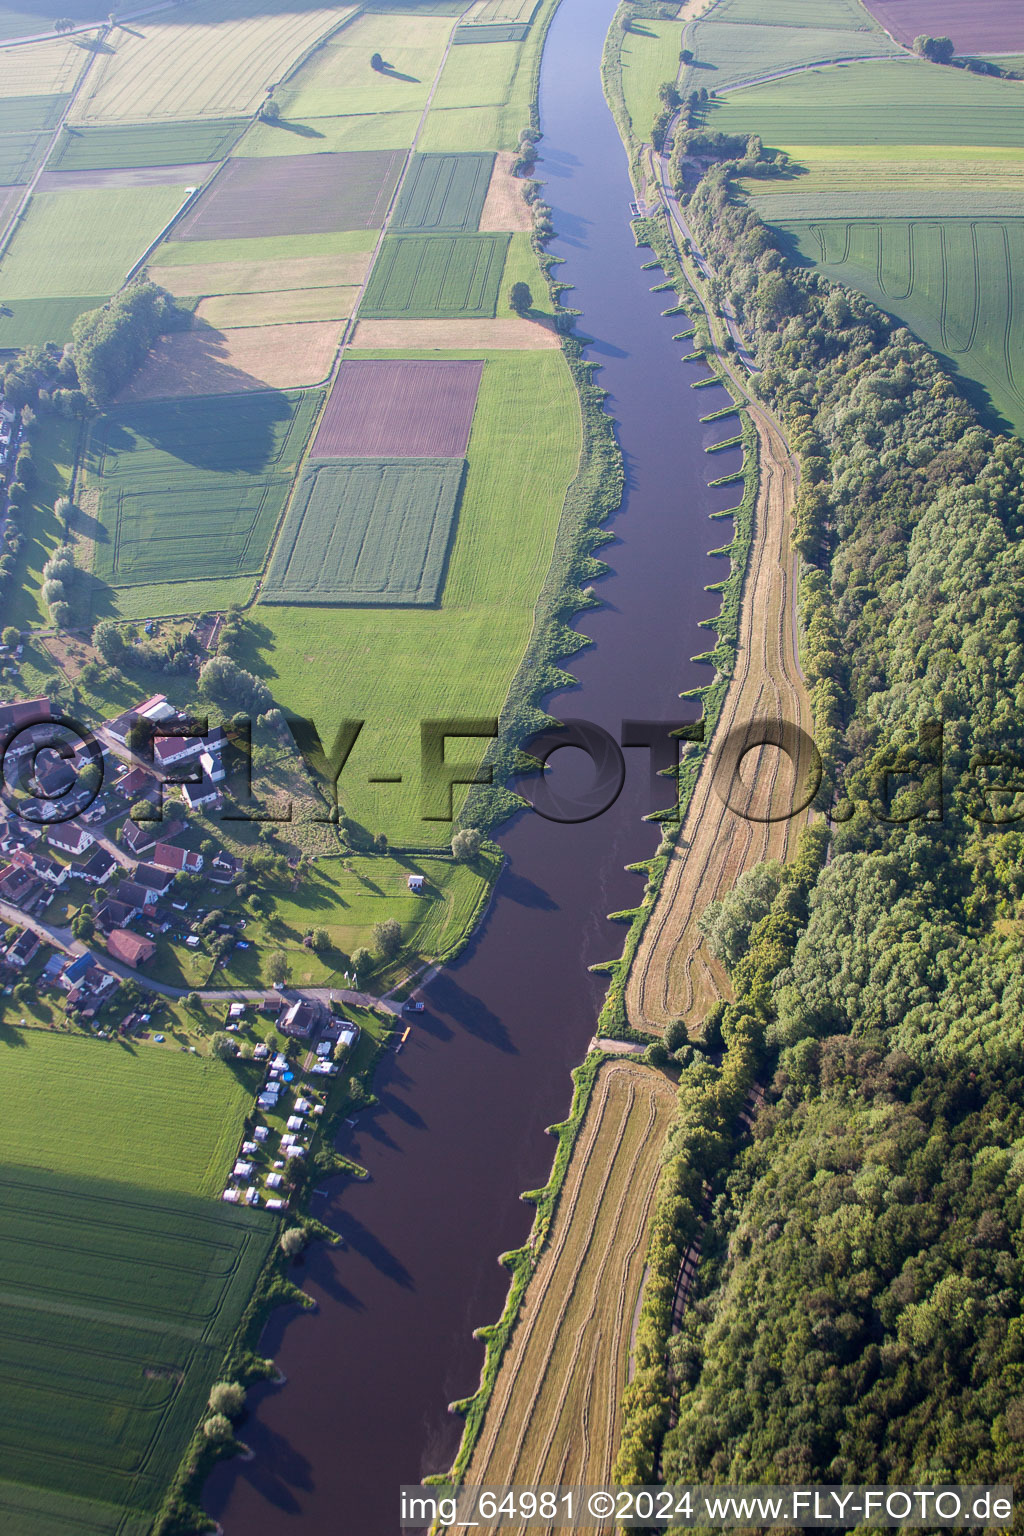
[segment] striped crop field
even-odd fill
[[[736,134],[758,133],[766,145],[788,149],[790,145],[827,144],[863,144],[867,130],[876,144],[995,145],[1024,148],[1024,119],[1017,82],[979,76],[964,70],[939,68],[923,60],[909,58],[832,65],[730,92],[709,106],[703,117],[710,128]]]
[[[193,119],[202,116],[226,117],[252,114],[264,98],[267,87],[276,81],[322,36],[338,26],[356,7],[281,9],[278,0],[197,0],[181,15],[136,18],[132,27],[117,31],[114,51],[100,56],[74,107],[71,120],[77,124]]]
[[[268,1215],[200,1199],[62,1173],[0,1165],[0,1288],[4,1301],[4,1326],[0,1340],[0,1435],[5,1451],[0,1476],[0,1530],[54,1536],[73,1531],[98,1536],[145,1536],[194,1429],[270,1247],[276,1225]],[[182,1133],[165,1111],[162,1138],[170,1154]],[[131,1124],[130,1111],[120,1117],[108,1104],[96,1116],[120,1129]],[[65,1038],[53,1042],[62,1049],[75,1044]],[[107,1060],[116,1048],[99,1049]]]
[[[717,10],[696,22],[687,33],[687,46],[694,52],[695,61],[684,69],[681,79],[682,94],[704,87],[717,91],[779,71],[833,60],[862,58],[868,56],[906,56],[881,29],[838,28],[812,25],[789,27],[775,23],[753,24],[730,24],[710,18],[720,15]]]
[[[65,102],[89,58],[89,52],[74,39],[60,39],[0,49],[0,98],[16,98],[60,96]]]
[[[374,265],[359,313],[362,318],[494,317],[510,236],[498,233],[467,235],[388,235]]]
[[[714,10],[715,21],[734,23],[766,23],[784,27],[804,27],[872,30],[872,21],[857,0],[773,0],[769,7],[764,0],[721,0]]]
[[[1014,297],[1024,279],[1024,220],[892,219],[879,220],[817,220],[783,225],[803,258],[837,280],[864,293],[878,305],[903,320],[931,348],[945,357],[966,381],[982,388],[980,404],[992,406],[1018,434],[1024,431],[1024,339],[1014,320]]]
[[[467,232],[477,230],[489,188],[495,158],[493,154],[420,154],[413,157],[390,227],[394,231],[417,232]]]
[[[637,1063],[619,1060],[602,1065],[580,1129],[545,1247],[541,1250],[491,1397],[465,1479],[468,1484],[608,1482],[617,1446],[620,1397],[628,1379],[631,1336],[640,1295],[652,1211],[661,1165],[662,1148],[676,1099],[671,1082]],[[522,1531],[514,1522],[500,1526],[502,1533]]]
[[[790,145],[797,173],[784,179],[748,178],[737,183],[765,222],[866,217],[930,217],[940,210],[944,217],[1024,217],[1024,159],[1018,150],[996,146],[906,145],[897,150],[888,145]]]
[[[113,587],[253,574],[262,568],[270,540],[288,494],[293,469],[304,449],[322,398],[318,392],[287,394],[268,391],[247,395],[175,401],[126,409],[101,418],[92,428],[87,449],[86,484],[99,491],[97,516],[102,528],[94,547],[93,572]]]
[[[243,118],[173,123],[116,124],[108,127],[65,129],[47,166],[48,170],[68,171],[199,164],[219,161],[229,153],[246,123]]]
[[[297,487],[274,552],[261,597],[267,603],[342,603],[361,606],[426,605],[438,603],[444,582],[465,462],[459,459],[338,459],[321,460],[307,466]]]

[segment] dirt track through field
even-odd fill
[[[796,566],[789,540],[790,515],[795,495],[794,467],[775,423],[757,406],[749,407],[759,442],[759,489],[749,567],[743,595],[736,669],[666,876],[631,970],[625,998],[629,1021],[633,1027],[659,1034],[671,1018],[680,1016],[695,1026],[719,997],[729,995],[726,974],[709,951],[696,923],[707,906],[729,891],[741,874],[763,859],[786,856],[810,812],[770,823],[739,814],[722,800],[722,792],[754,816],[773,814],[794,802],[794,786],[805,781],[806,763],[793,764],[776,746],[750,750],[738,778],[722,769],[721,748],[726,738],[760,720],[785,721],[811,732],[811,710],[798,668],[793,622]]]
[[[575,1483],[608,1481],[616,1448],[619,1398],[626,1381],[632,1322],[642,1276],[648,1230],[660,1168],[660,1152],[675,1100],[672,1084],[653,1070],[625,1060],[603,1064],[567,1172],[548,1242],[529,1285],[512,1339],[507,1349],[466,1479],[467,1483]],[[519,1526],[502,1524],[501,1532],[519,1531]]]

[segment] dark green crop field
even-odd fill
[[[494,153],[474,154],[422,154],[414,156],[400,198],[391,227],[396,230],[412,232],[475,231],[478,227],[494,165]]]
[[[17,97],[0,97],[0,134],[40,132],[55,130],[69,99],[67,95],[51,94]]]
[[[262,600],[273,603],[339,603],[359,605],[424,605],[437,603],[442,589],[465,461],[449,459],[332,459],[307,466],[297,489],[269,568]]]
[[[86,460],[87,483],[100,489],[93,572],[112,586],[180,581],[249,574],[260,570],[290,487],[292,471],[304,449],[322,399],[320,392],[269,392],[215,397],[133,407],[102,418],[91,431]]]
[[[494,317],[504,264],[510,238],[509,234],[415,235],[397,234],[386,238],[373,269],[359,313],[361,318]]]
[[[0,132],[0,185],[26,184],[38,166],[48,139],[48,135],[36,132]]]
[[[0,1334],[0,1528],[12,1536],[145,1531],[187,1444],[269,1249],[276,1225],[269,1216],[188,1197],[6,1166],[0,1167],[0,1288],[4,1319]]]
[[[214,162],[223,159],[230,151],[248,122],[244,117],[207,121],[137,124],[65,128],[48,166],[50,170],[114,169]]]

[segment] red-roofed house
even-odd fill
[[[132,967],[138,967],[148,962],[156,952],[156,946],[152,940],[131,931],[116,929],[107,938],[107,951],[115,958]]]
[[[191,874],[197,874],[202,870],[204,862],[203,855],[195,851],[175,847],[163,842],[158,842],[151,856],[151,862],[162,869]]]

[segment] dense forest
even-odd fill
[[[778,864],[753,871],[703,921],[708,940],[732,974],[736,1003],[716,1008],[704,1031],[705,1044],[724,1036],[726,1073],[739,1020],[767,1098],[745,1142],[733,1115],[728,1158],[706,1144],[692,1152],[692,1171],[712,1184],[698,1279],[665,1360],[666,1315],[647,1306],[646,1376],[628,1390],[619,1477],[647,1472],[659,1450],[662,1477],[690,1482],[1015,1481],[1024,1444],[1024,1091],[1022,935],[1024,931],[1024,785],[1019,744],[1024,682],[1021,612],[1024,444],[990,430],[914,336],[859,296],[788,262],[777,238],[732,192],[736,163],[713,166],[688,201],[687,216],[717,275],[716,297],[730,299],[763,369],[754,386],[780,419],[801,464],[793,539],[802,556],[801,653],[813,699],[831,835],[797,924],[772,943],[768,929],[787,880]],[[689,1123],[695,1084],[715,1071],[700,1059],[683,1074],[679,1125]],[[684,1251],[695,1227],[691,1218],[671,1232],[674,1254]]]

